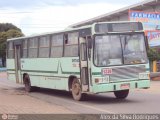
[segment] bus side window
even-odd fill
[[[8,54],[7,53],[8,56],[6,57],[10,58],[14,58],[14,49],[13,42],[8,42],[7,46],[8,48],[8,52],[7,50]]]
[[[52,35],[51,38],[51,57],[62,57],[63,51],[63,34],[59,34],[57,35]]]
[[[68,35],[66,33],[64,36],[65,45],[68,44]]]
[[[38,56],[38,37],[36,38],[37,37],[33,38],[30,38],[29,41],[29,57],[32,58],[37,58]]]
[[[71,32],[73,33],[68,33],[68,34],[64,36],[65,43],[64,50],[64,56],[67,57],[74,57],[78,56],[78,32]]]
[[[22,55],[23,58],[27,58],[28,56],[28,47],[27,49],[28,45],[27,46],[28,42],[27,39],[23,41],[23,48],[22,46],[23,50]]]
[[[41,36],[39,40],[39,57],[40,57],[44,58],[49,57],[49,52],[50,48],[49,50],[50,40],[50,36]]]

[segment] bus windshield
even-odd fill
[[[146,63],[147,61],[147,57],[145,45],[144,36],[142,33],[136,33],[132,34],[114,34],[102,35],[98,35],[95,37],[94,56],[94,64],[97,66],[107,66],[114,65],[131,64],[135,64]]]

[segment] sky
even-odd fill
[[[143,0],[77,0],[79,1],[73,0],[0,0],[0,23],[11,23],[15,25],[20,28],[25,35],[31,35],[43,33],[48,32],[52,32],[65,29],[68,26],[88,19],[119,9],[139,2]]]

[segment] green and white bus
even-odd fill
[[[149,64],[146,51],[147,45],[147,40],[144,34],[143,29],[142,23],[138,22],[103,22],[101,23],[95,23],[91,25],[75,28],[69,28],[62,31],[56,32],[17,38],[7,40],[7,67],[8,79],[24,85],[27,92],[30,92],[34,90],[41,87],[45,88],[69,91],[71,92],[74,99],[77,100],[82,100],[87,93],[95,93],[114,92],[116,98],[123,99],[127,97],[130,89],[143,88],[141,89],[149,88],[150,85]]]

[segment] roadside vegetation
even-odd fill
[[[0,23],[0,67],[5,67],[6,65],[6,43],[7,39],[18,37],[24,36],[24,35],[21,30],[22,29],[20,29],[14,25],[10,23]]]

